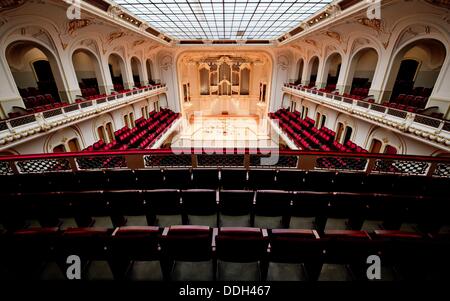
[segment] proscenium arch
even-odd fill
[[[184,50],[181,52],[176,54],[174,60],[176,63],[176,79],[178,88],[177,91],[178,95],[183,95],[183,60],[186,56],[198,54],[204,55],[209,54],[215,56],[234,56],[245,55],[250,51],[237,51],[233,52],[229,51],[209,51],[207,52],[195,50]],[[276,68],[274,54],[269,52],[265,50],[261,50],[257,52],[266,59],[267,69],[269,70],[267,74],[266,87],[266,96],[267,94],[266,108],[267,112],[272,104],[275,103],[274,99],[274,95],[278,92],[276,89],[272,89],[272,84],[274,84],[278,81],[276,77],[278,75],[274,72],[274,68]],[[184,104],[183,97],[178,97],[178,104],[182,113],[184,110]],[[200,72],[196,72],[198,77],[197,81],[200,82],[199,77]],[[192,83],[190,87],[193,87]]]

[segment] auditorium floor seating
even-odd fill
[[[108,151],[113,150],[142,149],[149,148],[168,130],[174,121],[180,117],[180,114],[174,112],[169,109],[161,109],[159,112],[153,111],[149,113],[149,118],[141,117],[135,121],[136,126],[130,129],[127,125],[114,133],[114,141],[107,144],[101,139],[82,151]]]
[[[304,119],[300,117],[300,111],[291,112],[286,109],[280,109],[274,113],[269,113],[270,118],[278,121],[278,124],[281,128],[293,141],[300,149],[305,150],[339,151],[340,152],[356,152],[363,153],[368,151],[349,140],[343,145],[336,141],[335,140],[336,133],[330,129],[323,127],[319,129],[314,126],[315,121],[308,117],[304,118]]]
[[[64,279],[67,255],[78,254],[83,262],[83,279],[176,280],[320,280],[366,280],[366,257],[375,253],[381,257],[383,280],[418,279],[448,279],[450,240],[450,205],[446,191],[450,181],[448,177],[415,176],[388,172],[384,173],[350,172],[331,170],[306,170],[279,168],[188,168],[159,167],[147,169],[104,169],[92,171],[27,173],[0,176],[0,181],[5,184],[0,199],[0,238],[2,247],[0,256],[1,278]]]

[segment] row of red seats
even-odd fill
[[[390,103],[395,103],[401,105],[406,105],[404,106],[408,107],[424,108],[425,107],[428,100],[428,97],[419,96],[413,95],[399,94],[396,99],[391,101]]]
[[[151,112],[148,120],[142,117],[136,120],[136,127],[131,128],[131,129],[126,126],[114,132],[115,140],[108,144],[101,140],[86,148],[85,151],[98,151],[121,150],[137,148],[144,149],[153,144],[160,136],[179,116],[179,114],[167,109],[163,109],[159,112]]]
[[[82,88],[81,91],[82,96],[86,98],[90,96],[94,96],[99,94],[97,89],[95,88],[90,87],[88,88]]]
[[[300,112],[290,112],[285,109],[281,109],[276,112],[269,114],[270,118],[278,119],[282,130],[302,149],[315,150],[319,149],[325,151],[356,152],[368,152],[351,141],[347,141],[345,146],[334,140],[336,133],[330,129],[325,127],[319,129],[314,126],[314,120],[307,117],[304,119],[300,118]]]

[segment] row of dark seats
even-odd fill
[[[232,169],[202,168],[166,168],[168,169],[106,170],[48,173],[37,173],[0,176],[4,192],[38,192],[98,190],[151,189],[189,189],[193,188],[208,189],[223,189],[254,190],[258,189],[273,190],[296,191],[345,192],[390,193],[395,194],[420,196],[425,195],[445,195],[446,190],[450,183],[450,178],[436,178],[421,176],[413,176],[390,174],[368,174],[360,172],[351,173],[328,171],[306,171],[294,169],[255,169],[247,170],[243,168]]]
[[[68,269],[74,254],[80,258],[82,270],[81,279],[89,280],[108,279],[150,280],[239,280],[243,281],[278,280],[368,280],[368,257],[374,255],[380,256],[382,267],[380,280],[419,279],[448,279],[450,235],[424,236],[416,233],[393,231],[328,231],[320,235],[316,231],[295,229],[285,230],[231,227],[215,228],[200,226],[172,226],[167,228],[151,227],[120,227],[115,229],[99,228],[72,228],[62,231],[57,228],[30,229],[4,233],[0,237],[2,243],[0,264],[2,276],[9,279],[63,279],[69,275]]]
[[[436,233],[450,225],[450,204],[445,197],[441,198],[372,194],[299,192],[293,193],[275,190],[261,190],[255,191],[233,190],[192,189],[179,191],[174,189],[140,191],[135,190],[45,193],[18,193],[2,194],[0,204],[0,224],[7,229],[20,229],[32,226],[65,228],[73,226],[82,227],[102,226],[109,227],[153,225],[163,226],[174,225],[205,225],[213,227],[224,226],[253,226],[267,228],[295,228],[314,229],[322,233],[327,229],[338,230],[358,230],[385,229],[389,230],[412,229],[425,233]]]

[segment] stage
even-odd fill
[[[278,143],[277,134],[273,135],[270,124],[267,119],[261,119],[255,115],[230,115],[209,115],[205,116],[201,115],[194,115],[188,120],[184,119],[180,126],[178,134],[172,140],[171,148],[179,148],[200,147],[205,149],[210,148],[267,148],[278,147]]]

